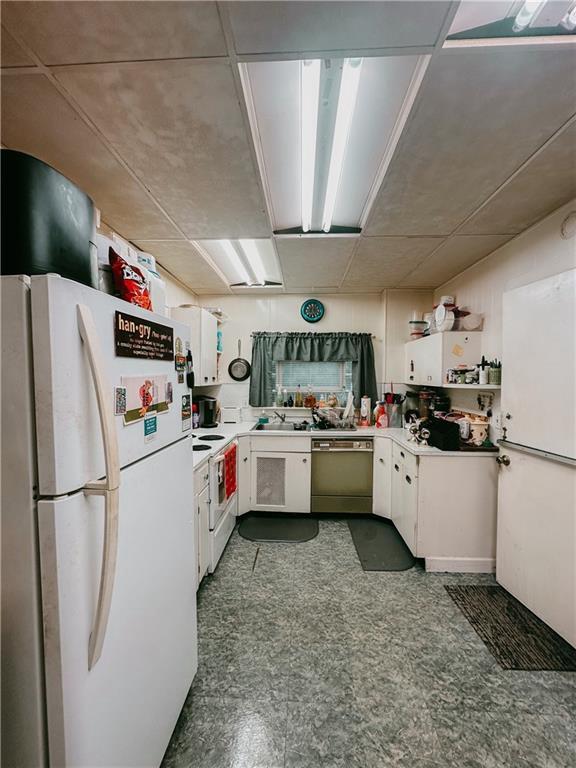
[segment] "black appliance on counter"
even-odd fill
[[[429,430],[430,436],[427,441],[429,445],[445,451],[456,451],[460,450],[460,429],[457,423],[438,418],[431,418],[422,423],[421,426]]]
[[[216,398],[206,395],[195,395],[193,398],[193,404],[196,404],[198,408],[199,418],[199,426],[203,428],[214,428],[218,426],[216,419],[217,411],[217,402]]]
[[[56,170],[33,156],[13,150],[2,149],[0,153],[1,169],[1,246],[2,258],[1,273],[35,275],[53,273],[97,288],[97,258],[91,256],[91,243],[94,239],[94,207],[91,199],[72,182]]]

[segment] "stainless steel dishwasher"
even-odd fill
[[[335,438],[317,439],[313,438],[312,442],[311,471],[312,476],[311,511],[317,513],[372,513],[373,451],[373,439]]]

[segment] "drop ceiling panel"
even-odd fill
[[[104,220],[126,238],[169,238],[178,236],[177,231],[158,209],[145,192],[72,109],[68,103],[48,79],[40,75],[15,75],[2,76],[2,138],[4,146],[31,154],[52,166],[69,178],[88,194],[102,212]]]
[[[398,284],[402,287],[437,287],[490,253],[512,238],[512,235],[482,235],[478,236],[454,236],[448,239],[432,254],[424,259],[422,263]]]
[[[197,294],[218,293],[228,293],[228,287],[198,252],[191,243],[184,241],[142,241],[135,244],[145,251],[154,255],[158,262],[162,266]]]
[[[434,46],[450,4],[446,2],[415,2],[407,3],[388,1],[388,2],[243,2],[227,3],[236,49],[240,53],[329,51],[391,47]]]
[[[1,67],[12,67],[35,66],[33,62],[5,28],[2,25],[1,36],[1,46],[0,50],[1,56]]]
[[[450,233],[572,116],[576,97],[576,84],[574,78],[575,52],[567,49],[527,50],[507,49],[446,51],[431,63],[422,86],[421,97],[413,115],[409,120],[369,217],[365,235],[443,235]]]
[[[428,255],[440,244],[441,239],[430,237],[416,238],[398,237],[380,237],[376,238],[361,238],[350,269],[341,287],[345,290],[364,288],[368,290],[395,287]]]
[[[224,238],[267,236],[270,231],[230,66],[227,62],[167,61],[82,68],[58,73],[58,78],[71,92],[94,122],[190,239],[217,237]]]
[[[350,258],[358,240],[353,238],[318,237],[320,238],[301,237],[303,238],[277,238],[276,243],[285,284],[287,290],[296,291],[297,287],[307,286],[323,287],[337,286],[341,281]]]
[[[109,2],[105,0],[81,2],[18,2],[2,3],[3,20],[9,28],[17,30],[43,62],[50,65],[169,58],[220,56],[226,55],[226,47],[215,2]]]
[[[460,229],[459,233],[481,234],[491,231],[513,233],[519,233],[576,196],[576,121],[544,149],[511,181],[485,206]]]

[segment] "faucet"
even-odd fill
[[[284,424],[286,419],[286,414],[280,414],[276,411],[274,411],[275,416],[279,419],[282,424]]]

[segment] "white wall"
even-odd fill
[[[496,357],[501,360],[502,340],[502,297],[504,292],[573,268],[576,264],[576,238],[563,239],[560,230],[562,222],[570,212],[576,211],[576,199],[553,213],[453,279],[438,288],[435,292],[436,301],[443,294],[455,295],[458,306],[467,308],[484,316],[484,329],[482,347],[483,354],[489,359]],[[475,396],[452,389],[452,406],[461,408],[476,407]],[[502,360],[504,377],[506,374],[506,361]],[[499,397],[495,401],[495,411],[499,410]],[[574,333],[574,329],[563,329],[557,331]]]
[[[238,355],[238,339],[241,341],[243,358],[251,359],[251,332],[256,331],[368,332],[372,334],[375,356],[376,377],[379,387],[392,379],[399,384],[403,379],[403,345],[409,338],[408,322],[414,309],[424,311],[431,307],[432,291],[385,291],[382,295],[374,294],[325,294],[320,297],[326,308],[326,314],[318,325],[306,323],[300,316],[301,303],[310,295],[280,294],[258,297],[253,295],[211,295],[198,297],[200,305],[208,307],[219,307],[230,318],[223,326],[223,353],[221,361],[221,379],[223,383],[219,393],[223,405],[247,405],[249,382],[235,384],[227,374],[228,363]]]

